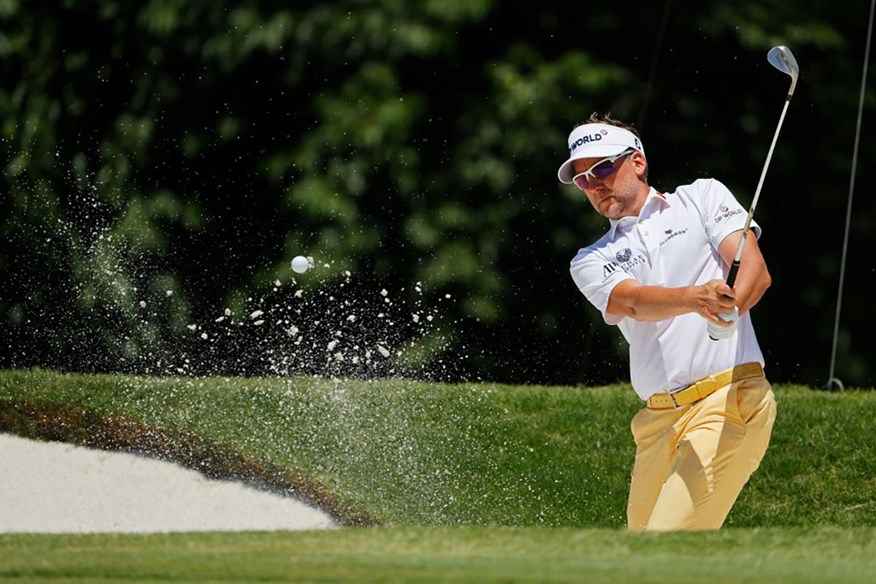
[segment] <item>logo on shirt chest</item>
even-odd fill
[[[661,241],[659,242],[659,246],[662,246],[668,242],[676,237],[686,234],[688,230],[687,228],[679,230],[676,230],[671,228],[664,231],[665,235]]]
[[[628,248],[624,248],[615,254],[616,261],[609,262],[603,265],[603,279],[605,280],[619,269],[628,272],[637,266],[644,264],[648,261],[643,254],[639,253],[634,256],[632,250]]]

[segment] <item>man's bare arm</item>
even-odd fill
[[[736,294],[736,304],[741,314],[753,307],[762,297],[771,284],[771,278],[754,234],[750,230],[748,236],[741,259],[739,269],[734,286]],[[729,234],[721,243],[718,250],[728,267],[732,263],[742,234],[741,230]]]
[[[702,285],[672,288],[642,285],[635,280],[629,279],[618,284],[612,291],[607,308],[608,313],[618,316],[630,317],[640,321],[659,321],[692,312],[697,313],[709,320],[723,326],[728,325],[716,316],[720,313],[731,311],[735,304],[736,293],[721,280],[713,280]]]

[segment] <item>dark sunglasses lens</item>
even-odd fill
[[[615,171],[615,167],[613,163],[609,161],[605,161],[592,170],[593,174],[598,178],[604,178],[610,175]]]
[[[616,170],[615,160],[607,160],[590,169],[587,173],[599,179],[603,179],[609,176]],[[573,178],[574,184],[581,190],[589,189],[589,181],[586,174],[582,174]]]

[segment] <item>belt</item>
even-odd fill
[[[688,386],[673,391],[669,393],[657,393],[649,397],[647,404],[648,409],[674,409],[694,403],[710,395],[720,388],[736,381],[765,376],[761,364],[754,362],[740,365],[724,371],[711,375]]]

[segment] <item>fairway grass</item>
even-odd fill
[[[218,476],[291,490],[332,511],[345,525],[370,525],[315,532],[187,533],[168,534],[0,535],[0,580],[14,582],[431,582],[746,583],[874,583],[876,576],[876,448],[871,426],[876,418],[876,391],[857,391],[829,394],[797,386],[775,387],[780,409],[768,455],[738,500],[722,532],[635,534],[622,529],[633,449],[628,422],[640,405],[629,387],[514,387],[483,383],[441,384],[397,379],[373,381],[302,378],[150,378],[104,375],[76,375],[34,371],[0,371],[0,430],[28,437],[148,453]]]
[[[349,528],[319,532],[278,532],[132,535],[0,535],[0,580],[14,582],[50,581],[227,582],[427,582],[480,583],[503,582],[673,583],[746,584],[871,583],[876,581],[876,530],[871,528],[769,529],[758,530],[736,529],[704,533],[639,534],[607,529],[580,530],[529,528],[394,528]]]
[[[486,383],[442,384],[399,379],[365,381],[305,378],[150,378],[115,375],[77,375],[36,370],[0,372],[0,430],[36,439],[56,440],[100,448],[140,451],[199,470],[208,476],[247,481],[301,494],[307,501],[329,510],[345,525],[388,526],[486,526],[561,528],[624,528],[625,512],[634,447],[628,423],[641,404],[629,386],[593,388],[573,387],[508,386]],[[726,527],[876,527],[876,446],[872,426],[876,416],[876,391],[817,392],[800,386],[777,386],[778,415],[769,450],[728,517]]]

